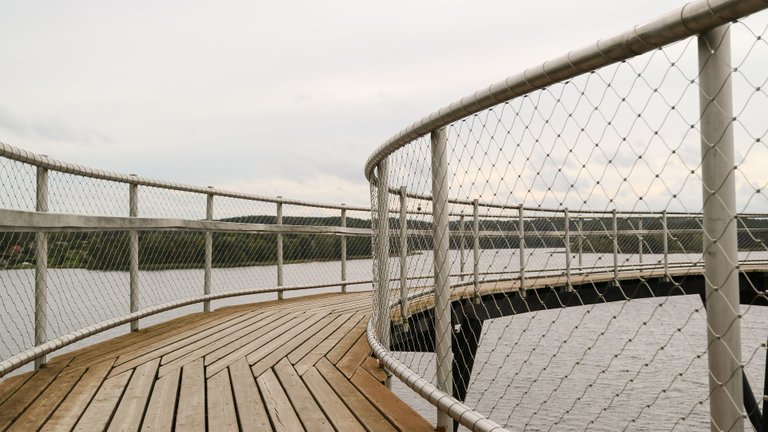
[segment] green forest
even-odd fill
[[[129,236],[127,232],[75,232],[49,234],[49,267],[127,271],[129,266]],[[146,270],[202,268],[204,264],[205,237],[202,232],[166,231],[139,232],[139,267]],[[213,233],[213,267],[237,267],[276,264],[277,234]],[[341,236],[326,234],[283,234],[284,263],[339,260],[341,256]],[[22,268],[34,265],[35,233],[0,233],[0,268]],[[527,248],[564,248],[563,238],[546,234],[564,230],[564,220],[560,218],[532,218],[525,221],[525,243]],[[670,253],[700,253],[702,249],[702,233],[675,233],[676,230],[701,230],[700,218],[668,218],[670,234],[668,245]],[[479,239],[481,249],[515,249],[519,247],[517,220],[480,219],[480,231],[500,233]],[[582,240],[582,250],[587,253],[611,253],[614,247],[610,234],[613,221],[609,218],[595,218],[582,221],[582,231],[598,231],[602,234],[586,235]],[[765,251],[768,240],[768,220],[760,218],[741,218],[739,222],[739,250]],[[346,240],[348,259],[371,258],[371,238],[363,236],[348,236]],[[340,226],[340,217],[284,217],[283,224],[291,225]],[[431,250],[433,246],[431,235],[409,235],[407,248],[412,252]],[[643,246],[645,253],[663,253],[663,233],[644,235]],[[637,253],[638,237],[633,234],[619,234],[618,243],[622,253]],[[275,216],[246,216],[222,220],[235,223],[275,224]],[[390,218],[393,235],[390,240],[390,252],[399,255],[398,218]],[[450,248],[459,249],[461,240],[459,221],[452,221]],[[662,231],[662,222],[657,218],[641,218],[644,230]],[[619,219],[619,231],[639,228],[640,218]],[[431,231],[431,222],[407,220],[408,230]],[[371,220],[347,218],[347,227],[370,229]],[[465,221],[464,231],[465,248],[472,248],[471,221]],[[576,222],[571,222],[571,248],[575,253],[578,241]]]
[[[48,254],[49,268],[82,268],[96,270],[118,270],[127,271],[129,267],[129,232],[115,232],[95,232],[51,233],[48,240],[49,248]],[[205,235],[201,232],[165,231],[143,232],[139,231],[139,268],[145,270],[155,270],[193,268],[203,268],[205,259]],[[213,267],[238,267],[275,264],[277,253],[277,234],[226,233],[212,233],[213,253]],[[286,263],[313,261],[339,260],[341,256],[341,236],[326,234],[283,234],[283,256]],[[35,233],[0,233],[0,250],[4,251],[0,268],[21,268],[33,265],[35,261]],[[347,259],[369,258],[371,254],[371,241],[369,237],[347,236]],[[285,217],[282,223],[294,225],[340,226],[340,218],[305,218]],[[275,223],[275,216],[251,216],[222,220],[239,223]],[[356,228],[370,228],[370,221],[348,218],[346,226]]]

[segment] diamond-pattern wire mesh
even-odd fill
[[[450,256],[453,293],[466,292],[465,300],[454,304],[454,339],[479,339],[478,353],[459,351],[469,381],[465,402],[494,421],[519,428],[547,429],[640,430],[654,429],[699,430],[709,425],[707,314],[698,292],[691,289],[703,267],[702,168],[697,39],[692,38],[505,102],[447,126],[451,241]],[[737,208],[739,262],[766,262],[766,176],[760,167],[768,158],[766,143],[768,102],[767,13],[761,13],[731,24]],[[407,285],[412,323],[407,333],[401,323],[399,282],[392,282],[392,352],[398,360],[436,385],[433,329],[419,332],[414,323],[432,321],[430,301],[419,303],[419,296],[432,289],[433,279]],[[398,191],[404,186],[408,192],[407,209],[431,211],[432,202],[415,196],[432,196],[430,140],[428,135],[411,142],[387,157],[390,210],[399,211]],[[761,401],[768,324],[765,317],[767,299],[761,273],[745,273],[747,303],[734,309],[741,315],[743,365],[757,402]],[[525,267],[526,288],[540,287],[522,300],[519,295],[488,295],[472,309],[473,255],[472,204],[479,199],[479,284],[482,291],[518,289],[521,263]],[[429,275],[432,269],[432,238],[408,232],[408,270]],[[399,277],[399,222],[390,219],[390,256],[383,265],[391,279]],[[569,208],[570,272],[574,281],[580,281],[574,294],[566,293],[565,208]],[[431,215],[408,215],[409,232],[421,221],[430,226]],[[524,249],[520,248],[519,204],[524,204]],[[663,280],[665,263],[672,275],[665,293],[657,288]],[[371,202],[375,219],[379,191],[373,186]],[[467,376],[454,375],[453,387],[466,386]],[[487,318],[479,328],[471,324],[479,315]],[[614,270],[620,279],[613,288]]]
[[[26,349],[34,346],[33,322],[34,312],[34,302],[33,298],[34,282],[27,274],[28,270],[21,269],[29,266],[34,260],[33,248],[35,237],[34,233],[14,233],[2,232],[0,236],[0,268],[10,271],[0,271],[0,286],[9,288],[0,290],[0,326],[5,329],[9,329],[8,334],[0,340],[0,352],[12,352],[16,349]],[[35,209],[35,168],[16,161],[0,158],[0,194],[0,206],[7,209],[31,211]],[[13,189],[4,185],[15,184]]]
[[[127,314],[129,310],[130,274],[129,233],[125,228],[112,231],[70,230],[48,234],[47,307],[48,318],[47,339],[52,339],[96,323]],[[186,230],[138,230],[138,310],[169,302],[203,295],[206,233]],[[2,260],[0,264],[1,305],[0,360],[34,347],[35,233],[1,232]],[[276,233],[212,232],[211,292],[276,288],[277,284]],[[337,285],[333,287],[286,293],[286,297],[316,292],[338,291],[341,284],[341,234],[307,233],[284,233],[284,286]],[[109,181],[48,170],[48,211],[53,214],[119,217],[129,217],[129,184]],[[198,221],[206,219],[207,194],[139,185],[136,189],[137,217],[172,221]],[[0,157],[0,175],[4,186],[0,191],[0,204],[4,209],[35,211],[36,183],[36,166]],[[212,219],[219,222],[255,224],[268,227],[276,225],[276,203],[214,195]],[[346,281],[370,280],[370,235],[346,235],[347,256]],[[341,226],[341,210],[293,205],[283,205],[284,225]],[[370,211],[348,210],[346,224],[349,228],[370,229]],[[214,307],[275,298],[274,292],[214,301]],[[140,320],[142,326],[200,309],[201,305],[193,305]],[[103,339],[125,331],[126,326],[100,334],[96,339]],[[349,291],[371,289],[368,283],[346,286]]]

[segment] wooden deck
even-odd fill
[[[228,431],[433,431],[434,427],[381,384],[385,377],[370,353],[364,330],[371,310],[371,293],[322,295],[224,308],[208,314],[192,314],[53,358],[46,368],[0,381],[0,430],[42,431],[201,431],[205,430]]]

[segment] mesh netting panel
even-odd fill
[[[129,184],[131,177],[70,166],[69,171],[92,173],[115,181],[57,171],[5,158],[0,159],[0,172],[4,186],[0,195],[2,210],[23,210],[3,213],[9,231],[0,230],[0,273],[2,309],[0,340],[0,362],[46,342],[105,321],[121,319],[129,313],[153,310],[173,302],[198,300],[208,292],[214,295],[245,290],[254,294],[216,299],[213,307],[274,298],[281,287],[300,290],[284,293],[289,296],[311,293],[370,289],[371,223],[369,210],[287,204],[255,198],[234,198],[211,191],[179,191],[193,187],[179,185],[170,188],[149,179],[137,179],[142,184]],[[133,327],[140,327],[201,309],[199,304],[170,310],[132,323]],[[110,337],[130,328],[124,325],[67,348]],[[11,155],[28,153],[6,146]],[[65,165],[60,162],[49,160],[53,168]]]
[[[704,158],[723,159],[718,145],[728,137],[706,135],[711,127],[701,112],[726,109],[717,98],[728,91],[723,84],[711,91],[699,69],[724,60],[717,56],[724,40],[691,38],[538,90],[457,121],[444,127],[447,167],[449,240],[446,259],[450,267],[451,319],[448,335],[435,328],[435,258],[442,235],[434,217],[432,196],[441,192],[439,175],[433,184],[433,167],[440,163],[440,133],[422,137],[394,151],[376,167],[371,196],[377,244],[384,248],[374,261],[376,318],[384,320],[383,310],[389,310],[389,325],[376,324],[378,339],[407,367],[500,425],[534,430],[585,429],[605,430],[700,429],[711,423],[709,399],[724,390],[746,419],[763,397],[767,298],[765,292],[767,177],[760,167],[767,159],[765,114],[768,110],[766,18],[764,13],[731,24],[733,117],[724,119],[734,135],[736,207],[731,209],[738,253],[727,259],[725,273],[713,273],[705,256],[727,250],[727,233],[708,228],[706,206],[726,206],[726,181],[715,183]],[[435,355],[440,338],[451,340],[451,383],[447,390],[439,378],[440,357]],[[743,379],[736,372],[713,384],[712,364],[722,361],[745,365]],[[720,332],[741,327],[741,352],[720,350]],[[723,330],[708,319],[708,307],[733,311]],[[727,298],[719,275],[734,276],[741,270],[736,296]],[[744,400],[730,384],[751,382]],[[708,58],[702,67],[699,52]],[[383,209],[391,213],[384,223]]]

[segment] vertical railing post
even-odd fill
[[[474,199],[473,202],[473,274],[474,296],[476,304],[480,302],[479,282],[480,278],[479,273],[480,251],[479,230],[479,203],[478,199]]]
[[[48,280],[47,276],[48,264],[48,232],[36,232],[35,264],[35,303],[34,342],[35,346],[41,345],[47,341],[47,331],[48,321],[47,317],[48,297]],[[43,167],[37,167],[36,181],[37,185],[36,192],[36,212],[48,212],[48,169]],[[41,356],[35,360],[35,370],[46,364],[46,356]]]
[[[642,264],[643,262],[643,238],[644,240],[643,231],[643,223],[642,216],[641,216],[638,223],[638,232],[639,230],[638,239],[638,243],[639,263]]]
[[[129,264],[130,286],[130,312],[133,313],[139,311],[139,242],[137,230],[129,230]],[[138,184],[134,183],[129,183],[129,217],[138,217]],[[131,320],[130,325],[131,332],[139,329],[139,320]],[[137,177],[133,173],[131,177]]]
[[[444,127],[431,133],[431,163],[432,171],[433,223],[435,294],[435,343],[437,388],[448,394],[453,393],[452,372],[453,359],[452,348],[452,333],[449,274],[450,276],[449,246],[448,180],[447,135]],[[452,430],[453,424],[451,417],[445,412],[441,412],[438,408],[437,417],[437,430],[446,432]]]
[[[407,240],[407,217],[406,196],[407,189],[405,185],[400,188],[400,221],[399,219],[400,235],[400,292],[401,314],[401,322],[405,331],[408,330],[409,309],[408,309],[407,262],[408,247]]]
[[[389,224],[389,210],[388,165],[387,159],[383,159],[377,166],[378,183],[377,188],[377,209],[375,223],[376,234],[375,251],[375,256],[377,263],[376,273],[377,285],[377,295],[378,301],[375,306],[374,315],[380,342],[385,349],[390,349],[390,314],[389,307],[390,301],[389,278],[389,255],[390,251]]]
[[[669,276],[669,227],[667,224],[667,211],[665,208],[661,213],[661,227],[663,238],[661,243],[664,250],[664,281],[668,283],[671,279]]]
[[[614,208],[612,211],[612,231],[613,253],[613,282],[614,286],[619,286],[618,279],[618,227],[617,210]]]
[[[464,225],[465,219],[463,213],[459,216],[459,230],[458,237],[460,257],[460,267],[459,272],[461,281],[464,281],[465,277],[466,258],[465,253],[465,229]]]
[[[342,294],[347,292],[347,284],[345,283],[347,280],[347,239],[345,234],[342,234],[340,241],[341,267],[341,282],[342,280],[341,290]],[[341,208],[341,227],[346,229],[347,225],[347,212],[345,208]],[[346,205],[342,203],[342,206]]]
[[[768,412],[768,348],[766,352],[764,367],[764,381],[763,392],[762,415],[762,427],[764,432],[768,431],[768,414],[764,414]],[[763,346],[768,347],[768,339],[766,339],[766,345]]]
[[[569,212],[568,208],[564,208],[564,235],[565,257],[566,292],[572,292],[573,288],[571,278],[571,256],[570,233],[570,221]]]
[[[578,264],[579,270],[583,270],[583,241],[584,237],[583,230],[583,219],[579,217],[577,223],[578,235],[577,239],[578,255]]]
[[[525,239],[524,216],[524,208],[521,203],[518,208],[518,224],[519,246],[519,293],[521,297],[526,297],[525,284]]]
[[[204,295],[208,295],[211,294],[212,286],[212,256],[213,248],[212,231],[206,231],[204,235],[205,243],[205,253],[204,276]],[[206,221],[213,221],[214,200],[214,196],[211,192],[206,195]],[[206,300],[203,304],[204,312],[210,312],[210,301]]]
[[[711,430],[743,430],[745,413],[743,399],[740,328],[739,268],[737,245],[735,170],[731,73],[730,25],[726,24],[700,35],[698,40],[701,131],[702,175],[705,276],[711,425]]]
[[[284,282],[283,275],[283,233],[278,231],[277,238],[277,249],[276,253],[277,257],[277,286],[282,287]],[[283,218],[283,203],[279,201],[276,204],[276,223],[282,230]],[[277,295],[278,300],[282,300],[284,292],[280,290]],[[282,196],[278,196],[277,199],[282,201]]]

